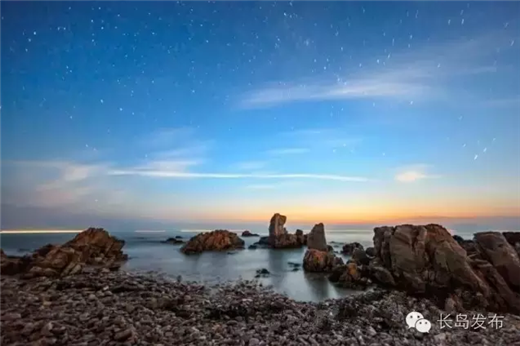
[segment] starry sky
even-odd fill
[[[494,228],[520,226],[520,2],[91,2],[1,2],[1,53],[2,227],[75,227],[74,220],[104,220],[222,225],[231,223],[266,222],[275,211],[288,215],[290,222],[359,225],[421,220],[484,225]]]

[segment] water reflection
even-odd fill
[[[249,280],[254,278],[258,269],[265,268],[271,273],[268,277],[258,279],[265,285],[270,286],[278,292],[286,294],[296,300],[307,301],[316,301],[343,296],[352,292],[334,286],[328,280],[326,276],[318,274],[306,274],[301,268],[295,272],[288,262],[302,263],[306,248],[278,250],[263,249],[249,250],[247,246],[259,240],[255,238],[245,238],[245,249],[230,253],[208,252],[197,255],[186,255],[181,253],[179,245],[168,244],[160,242],[168,237],[177,235],[178,233],[166,234],[141,234],[137,237],[132,234],[115,234],[119,237],[126,240],[124,251],[129,255],[130,259],[124,266],[124,270],[136,270],[142,272],[157,271],[175,278],[180,275],[186,281],[196,281],[211,284],[224,281],[233,281],[241,278]],[[16,254],[16,250],[22,247],[34,249],[51,242],[60,244],[68,240],[75,235],[3,235],[1,239],[5,250],[9,253]],[[186,240],[192,235],[182,234]]]

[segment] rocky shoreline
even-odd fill
[[[129,258],[121,251],[126,243],[102,229],[90,228],[63,245],[47,245],[24,257],[7,256],[1,251],[1,345],[61,345],[65,346],[126,345],[247,345],[357,345],[361,346],[392,345],[520,345],[520,266],[518,233],[483,232],[475,234],[474,241],[454,237],[440,225],[380,227],[374,230],[374,247],[365,249],[358,243],[344,244],[342,251],[352,254],[346,265],[326,241],[324,224],[318,224],[305,236],[301,230],[291,235],[283,226],[287,217],[275,213],[269,230],[279,230],[267,237],[267,246],[276,249],[307,246],[302,263],[292,263],[294,271],[302,266],[305,271],[323,273],[333,282],[344,287],[364,289],[359,293],[343,298],[320,303],[298,302],[264,287],[257,281],[243,281],[212,286],[183,282],[156,275],[120,271],[120,264]],[[224,251],[244,248],[244,241],[235,234],[222,229],[193,237],[179,250],[186,254],[195,254],[205,251]],[[257,277],[269,276],[268,269],[257,270]],[[167,242],[176,244],[182,240],[171,238]]]
[[[297,302],[263,287],[257,281],[243,281],[209,287],[147,274],[128,273],[123,271],[114,272],[89,267],[80,274],[53,279],[45,277],[26,279],[8,276],[1,276],[1,345],[61,345],[65,346],[114,345],[245,345],[249,346],[272,345],[358,345],[363,346],[392,345],[520,345],[520,317],[509,314],[501,315],[501,326],[485,324],[483,328],[441,328],[437,321],[443,312],[428,300],[414,298],[397,291],[371,290],[341,299],[319,303]],[[406,327],[405,318],[410,311],[418,311],[433,323],[429,333],[423,334]],[[469,320],[477,312],[466,311]]]

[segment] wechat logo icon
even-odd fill
[[[422,333],[429,333],[429,332],[431,328],[431,323],[429,320],[425,319],[423,315],[420,313],[413,311],[406,316],[406,323],[409,329],[410,328],[414,328],[418,331]]]

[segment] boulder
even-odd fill
[[[371,283],[367,276],[362,274],[362,269],[355,263],[349,263],[345,265],[339,265],[334,268],[329,278],[330,281],[336,283],[340,286],[345,288],[356,289],[364,289]]]
[[[310,272],[330,272],[337,266],[343,264],[343,260],[332,253],[326,251],[322,251],[314,249],[308,249],[304,255],[303,266],[304,270]]]
[[[292,248],[298,248],[303,246],[303,244],[299,241],[298,237],[294,234],[285,233],[285,234],[280,235],[269,239],[269,245],[270,247],[275,249]]]
[[[506,242],[504,237],[485,235],[477,236],[476,243],[489,258],[490,263],[486,260],[467,256],[466,252],[444,227],[439,225],[431,224],[423,226],[403,225],[392,227],[379,227],[374,230],[374,248],[376,257],[369,267],[372,276],[379,282],[386,282],[391,285],[393,280],[396,286],[413,294],[425,294],[443,302],[450,295],[454,294],[461,297],[461,304],[467,309],[486,309],[491,311],[510,312],[520,312],[520,296],[514,292],[518,278],[515,274],[518,269],[518,257],[511,247],[504,249]]]
[[[365,251],[367,256],[369,256],[371,258],[375,257],[375,249],[372,247],[367,247]]]
[[[237,249],[244,249],[244,241],[235,233],[224,230],[214,230],[216,231],[201,233],[191,238],[181,249],[182,252],[186,254],[194,254],[206,251],[227,251]]]
[[[260,245],[269,246],[270,242],[269,244],[269,237],[260,237],[259,241],[256,243],[254,244]]]
[[[466,252],[469,255],[477,254],[478,250],[474,241],[465,239],[458,235],[454,235],[453,238]]]
[[[311,231],[308,235],[307,240],[307,246],[310,250],[311,249],[322,251],[328,251],[327,242],[326,242],[324,225],[323,223],[319,223],[314,226]]]
[[[370,258],[369,258],[364,250],[360,248],[355,248],[352,254],[351,259],[356,263],[360,265],[368,265],[370,261]]]
[[[163,243],[167,243],[175,245],[182,244],[186,243],[181,239],[176,237],[174,238],[168,238],[167,240],[163,241]]]
[[[266,277],[267,277],[271,274],[270,273],[267,269],[263,268],[256,271],[256,273],[255,278]]]
[[[287,233],[285,228],[284,227],[285,224],[287,220],[287,217],[278,213],[277,213],[272,216],[272,217],[270,221],[269,230],[269,237],[271,238],[275,238],[279,236],[283,235]]]
[[[475,234],[474,238],[480,250],[481,255],[492,264],[504,279],[509,286],[516,292],[520,292],[520,260],[515,250],[506,239],[504,235],[498,232],[483,232]]]
[[[297,229],[295,233],[297,240],[298,243],[302,246],[303,246],[307,245],[307,235],[305,235],[301,229]]]
[[[259,235],[254,233],[252,233],[248,230],[244,230],[246,231],[242,232],[242,237],[259,237]]]
[[[302,236],[302,232],[298,232],[294,234],[289,234],[284,226],[287,220],[286,216],[277,213],[273,215],[270,221],[269,230],[269,235],[266,240],[265,237],[261,237],[257,245],[265,245],[269,247],[278,249],[285,248],[295,248],[302,247],[304,243],[304,239]]]
[[[15,256],[7,256],[1,248],[0,251],[0,275],[14,275],[22,273],[26,271],[30,264],[31,258],[28,256],[19,257]]]
[[[381,264],[377,258],[370,262],[368,269],[369,269],[369,275],[372,280],[378,283],[384,287],[393,287],[397,285],[393,277],[391,272]]]
[[[511,246],[515,249],[519,256],[520,256],[520,232],[503,232],[503,234],[506,239]]]
[[[348,243],[344,245],[342,249],[342,253],[345,255],[352,255],[354,249],[359,249],[364,250],[363,246],[359,243],[355,242],[351,243]]]
[[[127,255],[123,254],[122,249],[125,243],[124,241],[112,236],[106,231],[100,228],[90,228],[78,234],[72,240],[60,246],[52,245],[46,245],[37,250],[31,256],[17,257],[10,257],[6,256],[6,262],[2,261],[2,274],[22,274],[26,277],[45,276],[52,277],[72,275],[81,271],[84,266],[93,265],[109,268],[118,268],[123,261],[127,260]]]

